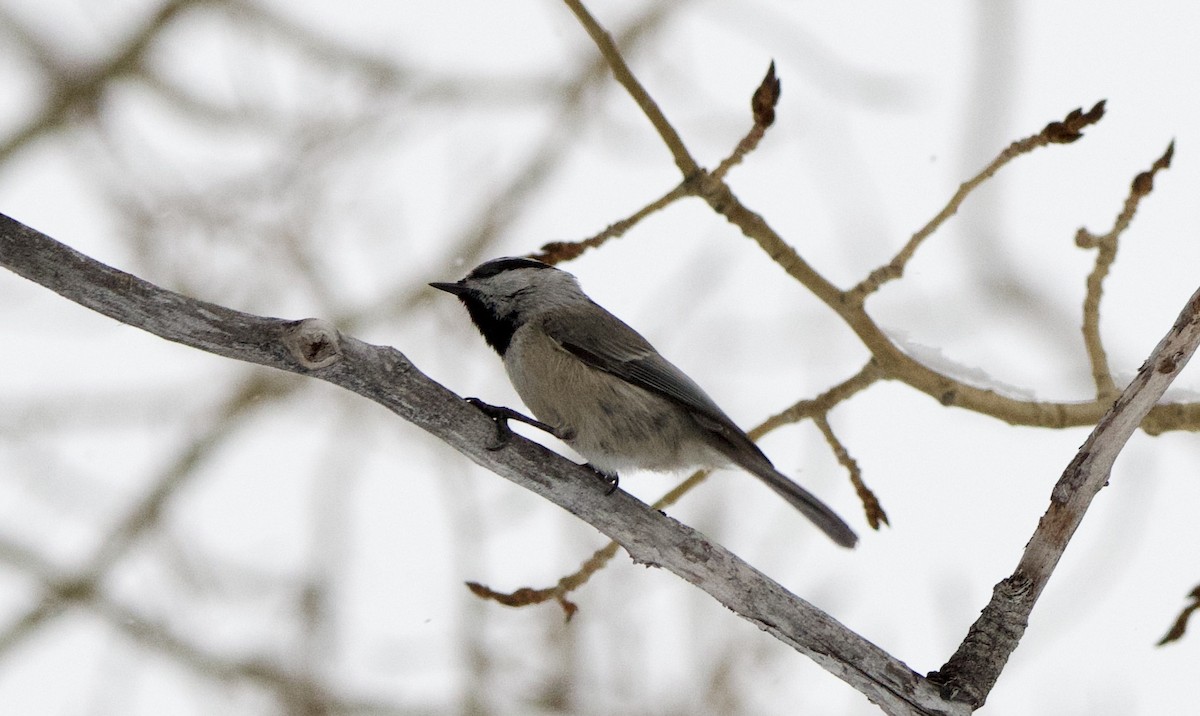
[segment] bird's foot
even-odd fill
[[[606,496],[612,494],[618,489],[619,483],[619,475],[615,472],[610,472],[599,469],[589,463],[585,465],[592,469],[596,475],[606,482],[609,486],[605,493]]]
[[[508,407],[492,405],[474,397],[464,399],[487,415],[496,424],[496,433],[495,440],[485,448],[491,451],[499,450],[504,447],[514,434],[508,424],[508,420],[516,420],[528,424],[565,441],[569,440],[574,437],[574,432],[570,430],[561,430],[541,421],[535,419]]]

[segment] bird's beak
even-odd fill
[[[460,296],[470,290],[462,284],[457,282],[453,283],[441,282],[434,282],[427,284],[430,286],[439,290]]]

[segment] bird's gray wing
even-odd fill
[[[566,350],[591,366],[625,380],[631,384],[662,396],[688,409],[702,427],[724,437],[733,451],[744,451],[768,461],[757,447],[694,381],[674,365],[661,356],[643,336],[598,305],[593,303],[554,311],[543,323],[546,333]],[[597,320],[596,312],[602,314],[608,320]]]

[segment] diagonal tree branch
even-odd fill
[[[619,82],[629,90],[632,97],[652,123],[673,156],[676,166],[686,178],[695,175],[702,170],[684,144],[682,139],[650,95],[637,81],[610,33],[602,27],[579,0],[565,0],[566,5],[575,15],[599,49]]]
[[[943,696],[971,704],[975,708],[981,707],[1023,634],[1031,611],[1096,494],[1108,483],[1115,460],[1133,433],[1192,356],[1200,342],[1200,288],[1190,298],[1169,332],[1165,335],[1134,378],[1093,431],[1052,490],[1050,505],[1030,540],[1014,573],[996,585],[992,598],[952,658],[929,678],[942,685]]]

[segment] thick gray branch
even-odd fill
[[[589,470],[516,435],[505,449],[487,451],[495,426],[475,408],[419,371],[396,349],[371,345],[340,334],[331,324],[313,319],[294,321],[250,315],[177,294],[100,263],[0,213],[0,265],[93,310],[166,339],[219,355],[323,379],[373,400],[440,439],[479,464],[559,505],[624,546],[636,562],[665,568],[709,593],[722,604],[812,659],[868,697],[888,714],[966,714],[962,704],[946,704],[922,676],[702,535],[623,492],[605,496],[607,485]]]
[[[1200,342],[1200,290],[1196,290],[1172,327],[1152,352],[1135,377],[1093,430],[1053,489],[1050,505],[1032,536],[1014,573],[994,587],[993,597],[947,664],[929,677],[941,685],[944,696],[981,707],[1024,632],[1031,611],[1096,494],[1107,484],[1116,458],[1142,421],[1192,356]]]

